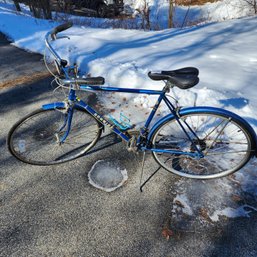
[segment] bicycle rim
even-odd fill
[[[8,146],[11,153],[20,160],[26,163],[37,165],[49,165],[63,163],[74,159],[84,154],[95,145],[101,134],[101,129],[97,120],[86,112],[75,108],[74,109],[71,128],[68,137],[63,143],[60,143],[60,139],[66,131],[67,127],[64,127],[65,121],[67,117],[66,109],[37,110],[19,121],[13,127],[9,133],[8,138]]]
[[[153,156],[158,163],[167,170],[175,174],[183,177],[199,179],[206,179],[222,177],[232,173],[240,169],[248,162],[251,157],[253,145],[250,134],[242,124],[224,115],[201,112],[181,116],[181,121],[193,142],[185,134],[175,119],[169,120],[158,127],[152,138],[153,148],[170,150],[174,150],[186,152],[196,152],[195,146],[204,153],[204,158],[197,159],[186,155],[170,154],[153,152]],[[188,128],[186,124],[190,127],[192,131]]]

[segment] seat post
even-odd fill
[[[168,93],[171,91],[169,90],[175,86],[171,83],[171,82],[167,80],[168,81],[164,81],[165,83],[165,85],[163,89],[163,92]]]

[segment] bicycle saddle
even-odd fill
[[[187,89],[192,87],[198,84],[199,80],[198,75],[199,75],[199,71],[197,68],[193,67],[187,67],[179,69],[170,71],[153,72],[149,72],[148,75],[152,80],[156,80],[157,81],[162,80],[166,80],[170,82],[176,86],[182,89]]]

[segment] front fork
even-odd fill
[[[72,99],[70,99],[66,102],[58,102],[44,105],[41,107],[45,110],[55,109],[57,111],[64,112],[65,118],[63,123],[61,127],[56,131],[55,136],[58,143],[59,144],[63,144],[67,138],[70,132],[71,128],[72,120],[74,111],[74,107],[76,100]]]
[[[74,111],[74,107],[77,100],[76,93],[76,91],[72,89],[71,89],[69,93],[68,100],[65,104],[66,110],[64,123],[63,125],[55,135],[59,144],[63,144],[64,142],[67,138],[69,134],[71,129],[71,125]],[[66,128],[66,130],[64,134],[60,137],[61,132]]]
[[[73,115],[73,107],[68,107],[67,111],[66,111],[64,123],[63,125],[55,135],[57,139],[57,142],[60,144],[64,143],[64,142],[67,138],[70,132],[71,128],[72,119]],[[66,127],[66,130],[64,134],[60,137],[61,132],[65,129]]]

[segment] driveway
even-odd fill
[[[11,127],[18,119],[47,102],[55,100],[53,89],[50,84],[51,78],[47,77],[42,79],[32,75],[37,71],[41,74],[45,74],[45,69],[42,63],[42,56],[25,52],[14,47],[1,35],[0,40],[0,80],[2,80],[2,89],[0,89],[0,192],[0,257],[18,256],[36,256],[135,257],[176,257],[213,256],[253,257],[257,256],[257,217],[256,212],[252,212],[248,218],[222,219],[218,222],[208,222],[208,217],[203,212],[192,216],[183,215],[178,219],[174,218],[172,211],[174,207],[174,198],[179,190],[178,185],[186,181],[161,170],[145,187],[142,194],[139,190],[142,155],[135,155],[126,151],[124,144],[107,130],[93,152],[76,160],[62,165],[45,167],[33,166],[22,163],[11,156],[7,149],[5,140],[8,132]],[[125,185],[111,193],[107,193],[91,186],[88,181],[88,173],[92,167],[99,159],[117,163],[121,168],[125,168],[128,172],[128,180]],[[158,167],[149,154],[146,164],[144,178]],[[214,182],[198,182],[207,190]],[[203,198],[204,194],[199,193],[196,197]],[[206,216],[207,221],[197,216]],[[16,71],[16,75],[7,75]],[[23,76],[32,78],[23,80]],[[84,97],[89,97],[85,92]],[[233,188],[237,185],[232,183]]]

